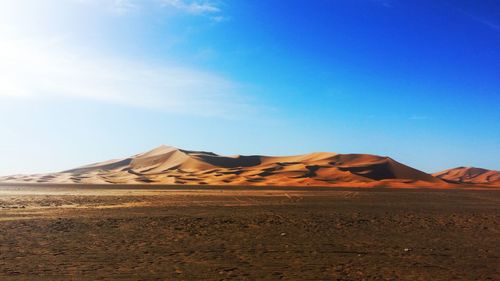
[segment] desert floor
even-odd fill
[[[412,280],[500,280],[500,191],[489,190],[348,189],[332,188],[290,189],[242,188],[210,189],[120,186],[107,187],[51,186],[0,186],[0,280],[108,280],[112,279],[141,280]]]

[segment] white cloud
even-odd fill
[[[198,15],[201,14],[211,14],[218,13],[222,10],[214,3],[206,1],[197,1],[175,0],[160,0],[161,4],[166,7],[172,7],[185,12]]]
[[[120,15],[127,14],[140,8],[140,5],[137,0],[67,0],[67,1],[80,3],[85,4],[89,4],[97,6],[101,6],[107,9],[113,13]]]
[[[469,14],[468,16],[475,21],[480,23],[488,27],[497,31],[500,31],[500,25],[493,22],[487,19],[474,16]]]
[[[482,17],[476,15],[470,12],[460,8],[454,7],[453,7],[455,10],[464,15],[472,20],[482,24],[488,27],[497,31],[500,31],[500,24],[496,23],[493,21],[489,19]]]
[[[134,10],[138,9],[138,5],[131,0],[113,0],[111,3],[111,9],[116,13],[120,14],[127,13]]]
[[[221,16],[220,17],[221,9],[217,3],[209,1],[172,0],[68,0],[71,1],[87,4],[91,4],[103,7],[105,7],[114,13],[119,14],[125,14],[137,10],[146,5],[153,4],[153,6],[158,5],[161,7],[174,9],[181,12],[193,15],[212,15],[211,19],[215,21],[220,21],[225,18]]]
[[[1,36],[0,41],[0,98],[24,98],[29,100],[59,98],[76,98],[129,106],[152,108],[169,112],[210,116],[231,116],[248,112],[252,107],[240,93],[241,87],[236,83],[219,75],[204,71],[171,65],[157,65],[153,63],[112,58],[106,58],[95,55],[79,55],[78,50],[62,46],[61,42],[54,40],[42,43],[31,40],[23,40],[15,37]]]
[[[93,5],[98,7],[107,9],[114,14],[121,15],[126,15],[132,12],[140,10],[145,7],[162,8],[181,13],[183,13],[195,16],[204,16],[216,23],[224,22],[229,20],[229,17],[222,15],[222,11],[220,7],[220,2],[206,1],[175,0],[99,0],[65,0],[67,1]]]

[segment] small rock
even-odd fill
[[[411,251],[411,248],[404,248],[404,252],[408,252]]]
[[[286,236],[287,234],[283,232],[284,233],[279,234],[282,236]]]

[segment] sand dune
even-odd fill
[[[490,170],[480,168],[472,167],[459,167],[447,170],[433,174],[436,177],[444,180],[448,182],[457,183],[479,184],[488,185],[500,185],[500,171]]]
[[[1,182],[67,183],[116,184],[179,184],[202,185],[260,185],[297,186],[346,186],[369,187],[385,186],[404,187],[422,186],[443,187],[448,186],[449,179],[445,177],[438,178],[400,163],[388,157],[364,154],[341,154],[322,152],[291,156],[263,156],[259,155],[247,156],[238,155],[234,156],[223,156],[210,152],[184,150],[169,146],[161,146],[150,151],[132,156],[128,158],[108,161],[89,165],[57,173],[37,175],[20,175],[0,178]]]

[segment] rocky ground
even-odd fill
[[[0,194],[0,280],[7,280],[205,280],[500,280],[500,192],[493,190],[396,190],[372,189],[258,189],[188,190],[117,188],[61,187],[1,186]]]

